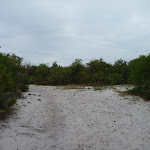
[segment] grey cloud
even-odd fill
[[[117,59],[122,58],[128,60],[135,58],[139,54],[145,54],[149,52],[148,47],[149,47],[150,31],[149,27],[150,25],[150,12],[148,7],[150,3],[148,0],[133,0],[132,2],[128,0],[125,1],[117,0],[112,1],[108,0],[103,1],[101,0],[86,0],[62,0],[64,1],[57,0],[53,1],[45,0],[44,1],[40,0],[12,0],[1,0],[0,19],[0,43],[2,47],[1,51],[3,52],[16,53],[26,60],[37,64],[46,62],[52,64],[53,61],[57,61],[62,65],[68,65],[76,58],[80,58],[86,61],[90,60],[93,58],[99,58],[101,57],[108,62],[112,63]]]

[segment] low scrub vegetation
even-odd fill
[[[63,67],[57,64],[57,62],[54,62],[52,66],[50,67],[46,64],[40,64],[39,66],[35,66],[27,65],[26,68],[27,72],[30,77],[30,83],[34,84],[49,85],[57,85],[76,84],[97,84],[102,85],[107,84],[111,85],[120,84],[124,84],[128,83],[128,78],[130,73],[130,69],[129,65],[126,61],[122,60],[120,60],[116,61],[114,65],[109,64],[103,61],[103,59],[97,60],[93,60],[88,63],[85,65],[83,64],[81,59],[76,59],[72,64],[66,67]]]
[[[22,63],[22,58],[18,57],[15,55],[4,54],[0,53],[0,116],[1,118],[6,116],[10,110],[11,106],[13,106],[16,102],[17,98],[21,97],[22,93],[28,90],[28,83],[29,85],[28,75],[27,75],[25,66],[22,66],[21,61]]]
[[[21,93],[27,91],[29,83],[31,84],[44,85],[71,85],[75,84],[80,85],[80,84],[91,85],[111,85],[126,84],[130,83],[136,87],[129,91],[130,93],[142,96],[146,99],[150,99],[150,55],[146,56],[142,56],[129,62],[121,59],[117,61],[113,64],[106,63],[103,59],[95,59],[85,64],[83,64],[81,59],[76,59],[70,66],[63,67],[54,62],[50,68],[47,64],[41,64],[38,66],[27,64],[29,65],[22,65],[22,58],[19,57],[13,54],[13,55],[0,53],[0,115],[6,114],[9,109],[15,103],[17,98],[21,96]]]
[[[135,88],[131,90],[130,91],[131,94],[135,94],[141,96],[146,100],[150,100],[150,55],[146,56],[141,56],[138,58],[131,61],[130,63],[131,73],[130,71],[129,81],[136,86],[135,87]]]
[[[46,64],[40,64],[39,66],[35,66],[27,65],[26,68],[27,72],[30,77],[30,83],[34,84],[49,85],[59,85],[78,84],[99,85],[111,85],[128,84],[132,84],[136,87],[129,91],[129,93],[139,95],[146,98],[146,99],[150,99],[150,55],[146,56],[143,55],[136,59],[132,60],[129,62],[126,61],[121,59],[116,61],[113,65],[105,62],[103,59],[98,59],[100,60],[95,59],[86,64],[83,64],[81,59],[77,59],[70,65],[66,67],[63,67],[57,64],[57,62],[54,62],[52,66],[50,67]]]

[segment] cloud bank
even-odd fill
[[[150,29],[150,12],[149,8],[150,4],[149,0],[136,0],[128,1],[114,0],[112,1],[108,0],[102,1],[104,0],[75,0],[57,0],[53,1],[45,0],[21,0],[1,0],[0,19],[0,44],[2,47],[0,51],[8,53],[14,53],[19,56],[23,57],[26,62],[31,62],[34,64],[47,63],[51,64],[55,61],[64,66],[71,64],[76,58],[81,58],[85,63],[93,59],[97,59],[101,58],[110,63],[114,63],[115,60],[122,58],[128,61],[139,56],[140,55],[149,53]]]

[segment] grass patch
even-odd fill
[[[8,109],[4,111],[0,111],[0,120],[4,120],[8,118],[10,118],[8,117],[14,114],[16,110],[17,109],[13,107],[9,107]]]

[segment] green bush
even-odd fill
[[[54,62],[52,67],[50,68],[50,72],[48,78],[49,84],[56,85],[65,85],[70,83],[71,81],[71,72],[70,67],[62,67],[56,64],[58,63]]]
[[[130,68],[128,62],[125,61],[121,59],[117,60],[113,66],[113,73],[115,73],[117,74],[113,76],[118,76],[118,80],[117,84],[127,84],[128,82],[129,75],[130,73]]]
[[[74,84],[81,84],[81,83],[83,79],[83,75],[82,77],[84,69],[84,65],[82,64],[82,60],[81,59],[77,59],[70,65],[71,75],[71,82]]]
[[[67,67],[63,67],[57,64],[57,62],[54,62],[52,66],[50,67],[49,68],[47,64],[42,64],[38,66],[34,66],[28,65],[26,66],[26,70],[28,74],[30,79],[30,83],[34,84],[43,85],[56,85],[61,84],[59,85],[72,84],[123,84],[127,83],[128,78],[130,70],[129,67],[128,63],[126,61],[120,60],[116,61],[114,65],[111,65],[103,61],[103,59],[95,60],[90,61],[90,62],[85,65],[83,64],[81,59],[76,59],[71,65]]]
[[[105,81],[105,76],[104,72],[100,71],[95,73],[91,76],[91,80],[93,84],[94,83],[103,84]]]
[[[109,75],[109,78],[110,84],[115,85],[117,85],[118,83],[118,85],[123,83],[123,79],[122,74],[117,73],[113,73]]]
[[[150,99],[150,55],[146,56],[140,56],[139,58],[135,59],[130,62],[131,73],[129,79],[130,83],[134,84],[135,85],[135,89],[134,87],[130,92],[131,93],[139,95],[148,99]]]
[[[29,82],[28,79],[28,75],[27,75],[25,67],[21,65],[22,60],[23,59],[13,54],[12,55],[8,54],[4,54],[0,53],[0,117],[7,113],[10,107],[14,105],[16,103],[17,97],[18,99],[21,95],[21,92],[27,91]]]

